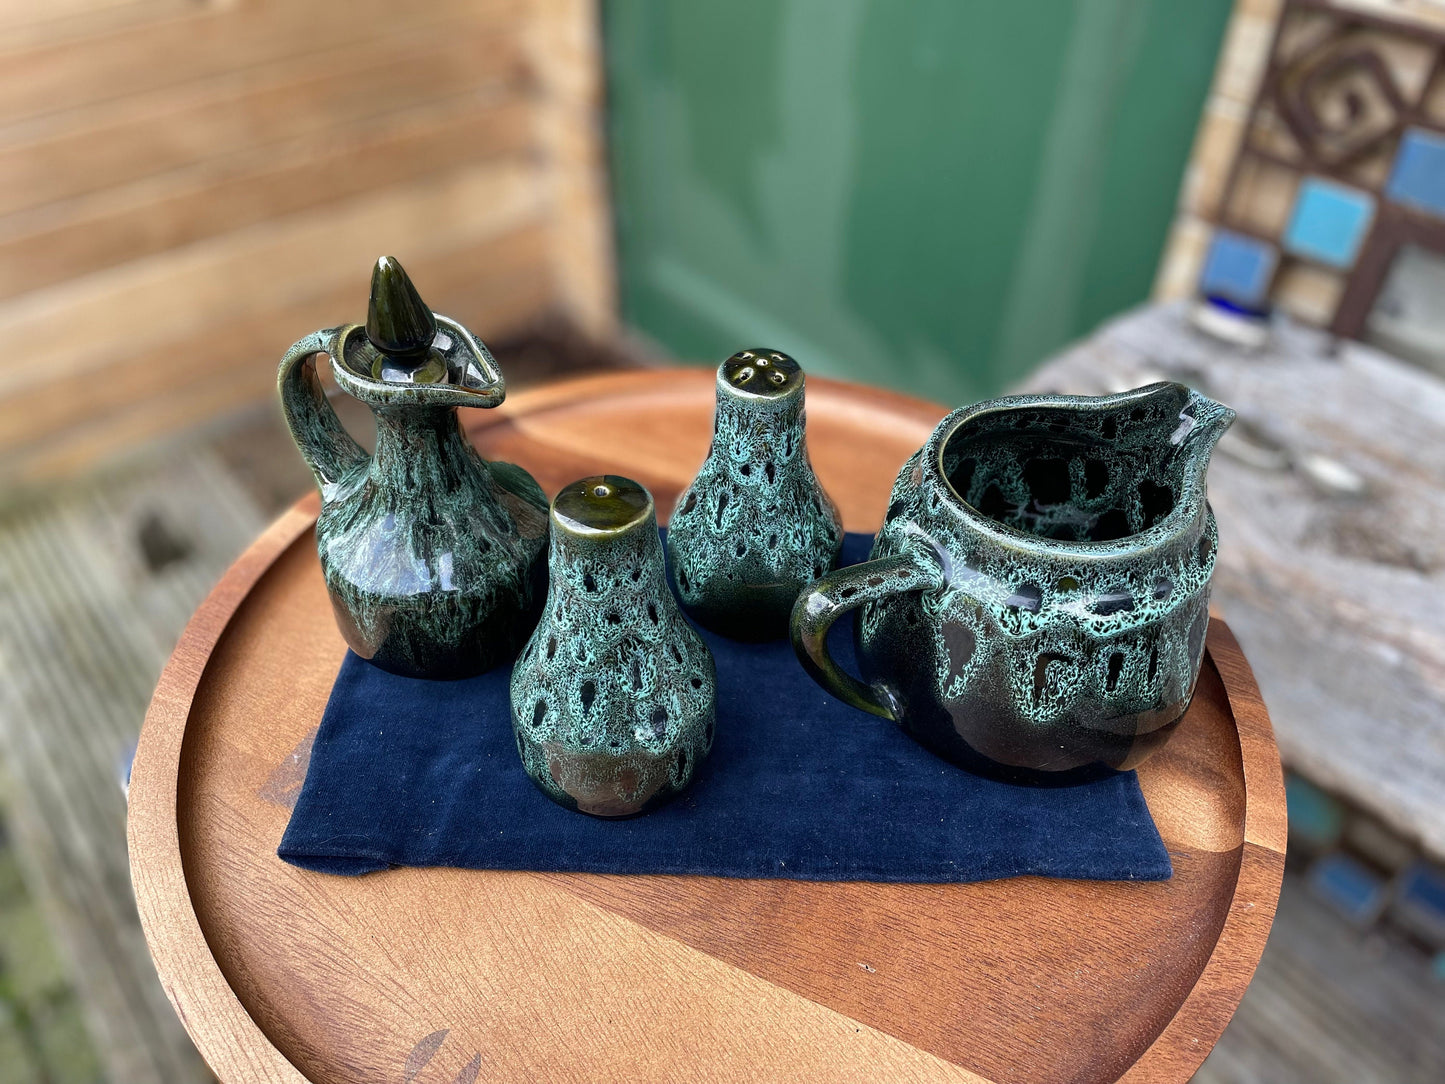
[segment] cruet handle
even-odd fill
[[[886,689],[868,685],[844,671],[829,654],[826,641],[831,626],[842,615],[867,602],[875,602],[895,594],[939,589],[944,584],[941,570],[926,559],[904,553],[875,559],[837,570],[810,584],[799,596],[792,611],[790,629],[793,647],[806,672],[826,690],[850,706],[896,721],[895,706]]]
[[[332,334],[323,329],[307,336],[292,345],[281,360],[278,373],[278,389],[288,427],[295,442],[317,483],[324,502],[346,474],[368,460],[369,456],[344,428],[326,396],[316,370],[315,359],[318,354],[325,353]]]

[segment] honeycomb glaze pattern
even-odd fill
[[[680,601],[695,620],[714,631],[739,639],[764,640],[785,636],[793,603],[805,586],[834,567],[844,537],[837,509],[819,484],[808,457],[805,437],[804,374],[794,359],[775,350],[744,350],[725,361],[718,370],[714,436],[706,461],[673,508],[667,536],[668,570]]]
[[[565,806],[602,817],[628,816],[655,806],[685,788],[712,747],[715,724],[716,684],[714,660],[700,637],[684,618],[668,588],[652,499],[640,484],[617,476],[597,476],[564,487],[552,504],[548,592],[542,617],[514,667],[510,686],[513,729],[525,771],[546,794]]]
[[[1207,628],[1209,588],[1217,547],[1217,529],[1205,497],[1205,474],[1213,445],[1234,416],[1230,410],[1177,384],[1162,384],[1112,397],[1013,397],[956,411],[900,470],[872,558],[906,556],[933,572],[932,590],[898,592],[887,582],[860,585],[857,636],[863,676],[886,692],[904,729],[940,754],[970,766],[1055,772],[1098,766],[1131,768],[1159,746],[1185,712],[1198,676]]]
[[[517,465],[485,461],[460,430],[458,406],[491,407],[502,401],[506,388],[488,350],[458,323],[435,315],[436,332],[428,357],[451,375],[444,383],[395,383],[370,379],[371,361],[353,370],[358,351],[376,353],[358,324],[320,331],[295,343],[280,362],[278,388],[289,429],[319,488],[322,504],[315,532],[319,556],[337,624],[352,651],[383,669],[410,677],[451,679],[471,676],[511,661],[534,624],[542,595],[547,501],[533,478]],[[316,378],[316,355],[327,353],[339,387],[370,406],[376,418],[376,451],[369,456],[343,428]]]

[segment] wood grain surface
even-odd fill
[[[8,462],[0,487],[41,484],[109,455],[268,398],[275,374],[256,361],[314,329],[362,317],[371,263],[385,253],[402,259],[430,305],[496,339],[560,315],[600,339],[612,333],[614,304],[603,152],[598,16],[594,0],[435,0],[415,5],[379,0],[230,0],[221,4],[165,0],[30,0],[0,6],[0,333],[28,343],[23,356],[0,355],[0,453]],[[104,387],[105,411],[94,409],[95,394],[37,394],[38,386],[83,374],[89,388]]]
[[[130,830],[133,875],[143,923],[164,984],[198,1046],[222,1081],[730,1080],[1185,1081],[1209,1052],[1250,980],[1270,927],[1282,875],[1286,820],[1280,770],[1267,716],[1238,645],[1216,620],[1197,696],[1173,741],[1139,772],[1145,794],[1176,866],[1171,882],[1138,884],[1024,878],[970,885],[900,885],[402,869],[351,879],[304,873],[274,856],[344,647],[331,618],[310,532],[317,504],[309,497],[271,527],[239,561],[193,619],[158,687],[132,771]],[[534,391],[472,421],[471,430],[487,454],[524,463],[548,490],[602,468],[643,480],[665,511],[705,455],[713,395],[710,371],[647,371],[579,380]],[[815,464],[851,530],[876,529],[897,467],[929,434],[943,410],[884,392],[810,380],[809,442]]]

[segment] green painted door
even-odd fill
[[[956,404],[998,393],[1058,347],[1148,294],[1230,7],[1229,0],[611,0],[605,6],[611,145],[624,316],[679,357],[715,363],[742,346],[764,345],[792,352],[809,370],[884,385]]]

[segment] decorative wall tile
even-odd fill
[[[1218,230],[1213,237],[1200,280],[1200,291],[1207,295],[1218,295],[1246,305],[1257,305],[1264,300],[1278,259],[1277,249],[1267,243],[1225,230]]]
[[[1445,945],[1445,869],[1420,860],[1400,875],[1396,883],[1392,911],[1395,920],[1437,949]]]
[[[1282,241],[1287,251],[1333,266],[1347,268],[1354,263],[1374,213],[1374,198],[1363,191],[1316,176],[1302,179],[1293,213]]]
[[[1289,168],[1249,154],[1241,161],[1237,176],[1227,202],[1224,221],[1250,233],[1270,238],[1279,237],[1287,226],[1297,201],[1301,174],[1297,169]]]
[[[1445,135],[1413,127],[1403,135],[1386,191],[1388,199],[1445,218]]]
[[[1304,261],[1287,261],[1276,275],[1271,290],[1271,301],[1275,307],[1307,323],[1319,326],[1330,325],[1346,286],[1346,277],[1344,273]]]
[[[1289,840],[1291,846],[1302,845],[1314,850],[1326,850],[1335,846],[1341,837],[1344,826],[1344,808],[1334,797],[1296,773],[1287,771],[1285,779]]]
[[[1380,915],[1388,900],[1387,885],[1382,877],[1344,852],[1334,852],[1314,861],[1307,874],[1307,882],[1316,897],[1329,905],[1348,921],[1362,928],[1371,925]]]

